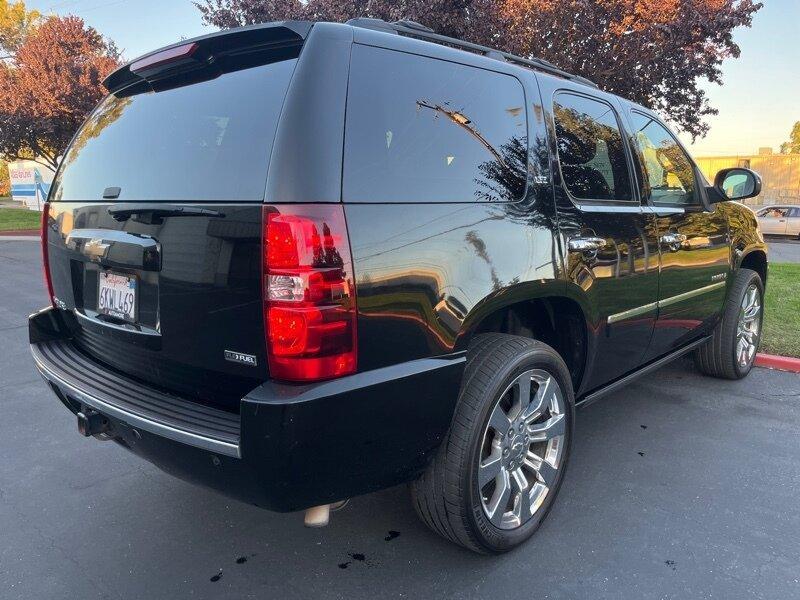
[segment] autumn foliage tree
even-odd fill
[[[9,55],[21,45],[28,33],[32,31],[42,15],[36,10],[27,10],[25,4],[22,0],[11,1],[7,0],[0,0],[0,57]]]
[[[418,21],[443,34],[499,48],[519,55],[543,58],[566,70],[592,79],[602,88],[664,113],[679,127],[693,136],[704,135],[708,128],[705,118],[718,112],[709,104],[701,85],[703,80],[721,83],[721,64],[724,59],[739,56],[740,49],[731,36],[735,28],[750,25],[753,15],[763,4],[752,0],[311,0],[197,0],[197,4],[206,23],[224,28],[283,19],[300,19],[342,21],[361,15],[389,20],[410,19]]]
[[[6,162],[0,159],[0,198],[2,198],[10,195],[10,182],[8,170],[8,166]]]
[[[50,17],[31,33],[19,47],[12,60],[0,63],[0,155],[9,160],[24,158],[35,159],[52,168],[57,167],[57,159],[88,114],[105,92],[101,82],[108,73],[118,66],[119,61],[115,48],[103,39],[98,32],[76,17]]]

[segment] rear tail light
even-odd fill
[[[52,281],[49,265],[48,246],[48,238],[50,215],[50,204],[45,202],[42,209],[41,232],[41,238],[42,260],[44,281],[51,307],[54,306],[54,297]]]
[[[353,373],[356,369],[356,300],[351,256],[343,207],[339,205],[288,205],[264,208],[263,235],[264,315],[266,342],[270,373],[273,378],[294,381],[311,381],[333,378]]]

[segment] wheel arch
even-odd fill
[[[476,335],[487,333],[505,333],[535,339],[548,344],[562,357],[570,372],[574,388],[577,392],[584,377],[587,364],[588,332],[586,312],[579,300],[566,294],[562,283],[560,287],[549,287],[545,285],[533,292],[503,290],[480,303],[465,319],[456,347],[457,350],[465,350]]]
[[[768,272],[768,266],[767,255],[763,250],[757,249],[753,249],[743,254],[738,266],[740,268],[746,268],[755,271],[760,275],[763,285],[766,287]]]

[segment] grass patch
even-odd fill
[[[39,229],[41,224],[41,212],[26,209],[10,208],[0,208],[0,231],[30,230],[35,229]]]
[[[796,357],[800,357],[800,264],[779,263],[770,265],[767,283],[765,303],[765,310],[761,351],[772,354]]]

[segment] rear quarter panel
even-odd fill
[[[524,202],[511,204],[347,205],[346,211],[357,282],[360,369],[366,370],[427,356],[433,356],[465,349],[472,328],[481,318],[502,307],[522,300],[563,292],[564,282],[558,280],[559,251],[552,233],[552,209],[549,199],[538,200],[534,190]]]
[[[344,200],[357,286],[359,347],[359,370],[369,370],[414,359],[464,351],[480,319],[508,305],[532,298],[565,294],[563,264],[553,199],[545,124],[535,74],[527,69],[442,46],[356,28],[354,41],[503,73],[516,77],[523,87],[527,111],[528,177],[526,193],[518,202],[413,203],[391,204],[350,203]]]

